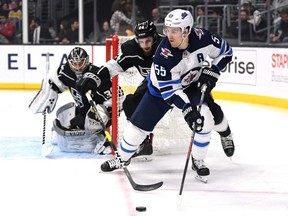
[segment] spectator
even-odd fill
[[[64,37],[61,42],[63,44],[74,44],[79,42],[79,23],[77,18],[73,18],[71,21],[70,25],[70,29],[69,27],[66,34]]]
[[[112,9],[113,13],[110,21],[110,25],[112,29],[113,29],[115,34],[122,35],[126,35],[126,30],[129,29],[133,29],[132,10],[131,0],[116,0],[113,2]]]
[[[59,27],[59,31],[57,36],[56,39],[57,41],[61,43],[66,36],[67,34],[68,28],[68,24],[67,20],[61,20]]]
[[[254,5],[253,5],[251,0],[244,0],[242,6],[241,4],[241,9],[246,10],[248,13],[248,19],[252,19],[253,18],[253,14],[256,9]]]
[[[202,28],[206,28],[210,31],[215,34],[220,34],[221,24],[221,13],[222,11],[216,8],[213,9],[212,13],[208,14],[207,23],[207,28],[205,25],[205,9],[204,7],[200,7],[198,8],[197,9],[197,16],[196,21],[197,19],[197,24],[195,24],[195,27]]]
[[[205,20],[204,22],[205,14],[205,8],[203,7],[198,7],[197,10],[197,15],[196,20],[195,27],[200,28],[204,28],[205,26]]]
[[[4,12],[3,11],[0,15],[0,44],[4,44],[13,43],[14,41],[15,31],[15,27],[14,23],[10,22],[8,18],[8,14]]]
[[[3,13],[1,12],[5,13],[6,12],[8,14],[10,10],[9,8],[9,4],[7,3],[2,3],[1,10],[0,12]]]
[[[287,43],[288,41],[288,8],[284,9],[283,9],[280,14],[281,20],[279,26],[276,31],[275,34],[271,34],[271,38],[272,42],[282,42]]]
[[[31,20],[30,28],[33,29],[33,34],[32,39],[33,39],[32,43],[35,44],[45,43],[47,41],[45,40],[50,40],[52,39],[51,35],[49,31],[45,26],[41,25],[40,20],[38,17],[36,17]]]
[[[164,20],[161,16],[160,8],[156,7],[157,8],[152,9],[152,19],[154,20],[152,20],[154,24],[155,26],[155,24],[164,23]]]
[[[111,29],[108,21],[104,21],[102,27],[99,37],[99,40],[100,44],[105,44],[106,42],[106,37],[112,35],[113,33],[113,31]]]
[[[244,41],[249,41],[253,40],[253,28],[252,24],[248,22],[249,18],[249,13],[247,10],[243,9],[240,11],[241,29],[241,40]],[[238,35],[238,28],[239,30],[238,22],[235,23],[229,27],[228,31],[231,35],[233,37],[237,37]]]
[[[16,25],[21,19],[22,21],[22,13],[21,9],[20,9],[17,1],[11,1],[10,7],[11,5],[11,10],[9,12],[8,16],[10,21],[11,21]]]
[[[56,39],[57,34],[55,29],[54,28],[54,24],[53,20],[49,20],[47,23],[48,30],[52,38],[52,39]]]

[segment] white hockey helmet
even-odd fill
[[[177,27],[181,28],[182,34],[184,33],[185,29],[189,28],[188,29],[188,33],[189,35],[193,26],[194,22],[192,15],[190,12],[191,11],[180,9],[176,9],[170,12],[169,12],[165,18],[164,25],[164,27]]]

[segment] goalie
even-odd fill
[[[112,98],[111,89],[112,85],[109,74],[105,75],[105,73],[97,74],[100,68],[89,62],[89,57],[87,53],[83,48],[76,47],[71,50],[68,56],[68,61],[57,69],[56,73],[49,75],[42,81],[42,87],[29,106],[30,110],[34,113],[43,113],[47,110],[48,114],[54,110],[59,94],[69,89],[70,92],[75,102],[68,103],[58,109],[56,113],[56,118],[53,122],[53,126],[54,138],[53,143],[57,143],[60,149],[65,152],[93,152],[96,154],[111,154],[111,149],[108,140],[107,140],[103,126],[97,119],[93,110],[85,94],[90,90],[93,101],[96,103],[97,110],[106,128],[111,125],[111,108],[112,104],[111,99]]]

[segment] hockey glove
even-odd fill
[[[100,78],[96,75],[90,72],[86,72],[81,79],[77,82],[76,87],[78,91],[79,91],[81,95],[85,95],[90,89],[93,92],[95,92],[99,86],[100,86],[101,82]]]
[[[196,106],[194,110],[191,105],[192,104],[186,104],[183,109],[182,111],[184,118],[188,125],[191,129],[192,131],[193,129],[193,124],[195,121],[196,127],[196,132],[198,132],[202,131],[204,124],[204,117],[196,110]]]
[[[220,72],[215,70],[215,69],[207,67],[203,67],[201,71],[201,74],[198,80],[198,87],[202,87],[204,83],[205,84],[207,85],[207,89],[206,92],[209,93],[210,93],[215,86],[217,81],[218,81],[219,75],[220,77]]]

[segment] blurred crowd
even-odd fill
[[[271,43],[288,43],[288,0],[272,0],[268,1],[264,0],[241,0],[240,6],[237,1],[231,1],[217,0],[218,5],[211,4],[205,5],[205,1],[187,0],[190,6],[195,22],[194,26],[200,28],[205,28],[214,33],[226,38],[234,38],[243,41],[267,42],[268,39]],[[157,30],[161,31],[161,26],[163,26],[164,18],[167,12],[162,9],[166,7],[160,5],[151,9],[150,15],[145,17],[141,14],[141,9],[136,4],[133,12],[132,0],[114,0],[112,6],[110,19],[105,20],[100,23],[96,22],[89,34],[85,35],[85,43],[94,44],[104,44],[107,36],[110,36],[114,34],[126,36],[133,35],[134,25],[138,22],[148,19],[152,20],[157,27]],[[34,44],[70,44],[79,43],[79,24],[78,17],[66,18],[59,20],[52,19],[42,23],[39,17],[29,17],[29,43]],[[16,0],[0,0],[1,9],[0,12],[0,44],[13,44],[22,43],[22,1]]]
[[[21,40],[22,22],[22,11],[21,7],[22,5],[22,1],[10,0],[1,0],[0,3],[1,6],[0,11],[0,44],[5,44],[14,43]]]

